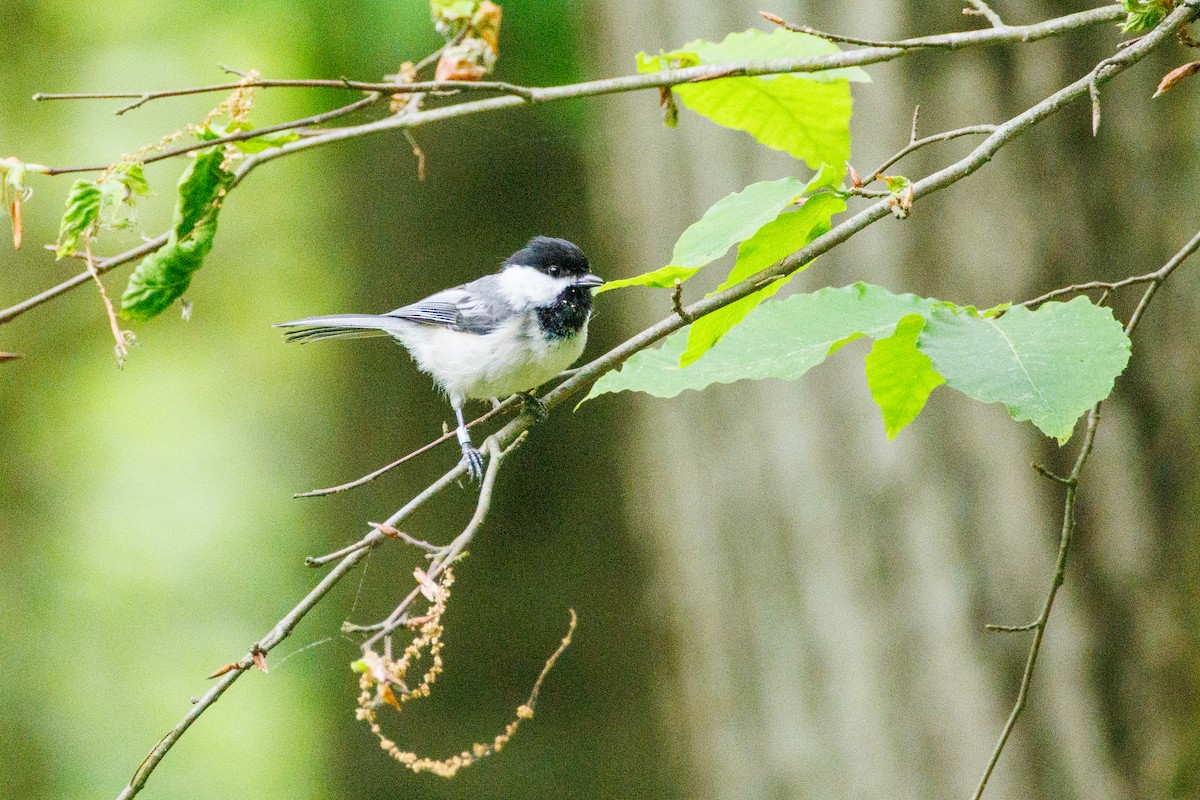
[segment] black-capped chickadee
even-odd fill
[[[347,314],[312,317],[278,324],[274,327],[298,328],[285,334],[288,342],[310,342],[324,339],[390,335],[408,350],[420,370],[430,375],[441,390],[448,395],[457,419],[457,436],[469,474],[478,481],[482,474],[483,458],[472,443],[463,416],[463,406],[468,399],[500,398],[531,391],[556,376],[579,358],[586,343],[588,321],[592,312],[592,290],[605,282],[590,271],[589,262],[579,248],[566,240],[539,236],[505,260],[498,272],[443,291],[383,315]]]

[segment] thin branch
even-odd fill
[[[158,764],[191,724],[218,699],[225,690],[252,665],[254,652],[266,653],[280,643],[331,588],[363,560],[372,549],[388,538],[378,530],[372,530],[273,629],[253,645],[249,654],[198,701],[175,728],[154,747],[118,800],[135,797]],[[1067,86],[997,128],[988,138],[963,159],[913,184],[915,194],[924,196],[958,182],[988,163],[1001,147],[1088,92],[1091,74]],[[887,202],[877,202],[829,230],[789,257],[727,289],[697,301],[685,310],[694,317],[709,314],[753,293],[762,282],[774,280],[790,274],[877,221],[891,215]],[[674,313],[592,361],[541,398],[549,409],[585,390],[597,378],[684,325],[679,315]],[[1136,63],[1162,41],[1200,13],[1197,8],[1183,3],[1157,28],[1095,74],[1096,82],[1105,82]],[[495,463],[524,433],[533,422],[528,415],[517,416],[485,442],[493,457],[488,470],[494,482]],[[383,523],[396,528],[406,516],[462,477],[466,469],[460,462]],[[419,116],[426,121],[510,106],[516,98],[502,97],[411,115],[403,128]],[[1121,13],[1118,5],[1072,17],[1086,17],[1092,22],[1115,18]],[[1098,415],[1089,415],[1089,430],[1083,446],[1089,453]],[[595,94],[626,90],[601,82],[592,85]],[[453,545],[439,565],[448,564],[461,550]],[[1005,740],[1023,703],[1023,695],[1004,735]],[[1003,746],[1001,742],[986,772],[989,776]],[[385,129],[369,125],[358,128],[362,132]],[[1066,552],[1060,548],[1060,559],[1065,567]],[[1032,663],[1028,663],[1027,677],[1032,675]],[[329,133],[343,139],[344,132]],[[1037,633],[1037,643],[1040,648],[1041,632]]]
[[[387,540],[386,535],[375,529],[364,538],[366,544],[350,553],[340,562],[284,617],[266,634],[253,645],[244,657],[195,703],[177,725],[158,742],[139,766],[127,786],[118,796],[118,800],[129,800],[141,790],[154,770],[186,730],[247,670],[254,664],[254,653],[268,653],[288,636],[300,621],[343,577],[351,571],[380,543]],[[465,475],[465,466],[458,464],[383,523],[394,527],[440,491]]]
[[[455,431],[448,431],[438,438],[394,461],[387,465],[357,479],[337,486],[293,494],[294,498],[324,496],[345,491],[370,482],[394,468],[422,454],[455,437]],[[514,395],[471,422],[467,424],[468,429],[480,424],[501,413],[508,410],[518,402],[518,397]]]
[[[128,347],[124,333],[120,327],[114,307],[98,271],[91,249],[90,237],[86,235],[83,238],[84,252],[89,274],[97,285],[98,291],[105,307],[106,313],[115,342],[115,351],[119,368],[123,368],[124,362],[128,355]]]
[[[823,39],[831,42],[870,47],[905,48],[918,48],[938,46],[944,47],[953,46],[946,43],[934,44],[917,43],[913,44],[902,41],[889,41],[873,40],[829,33],[806,26],[787,22],[777,15],[770,12],[760,11],[760,15],[766,20],[787,30],[805,34]]]
[[[1200,248],[1200,232],[1157,271],[1109,282],[1103,281],[1090,281],[1053,290],[1033,299],[1021,303],[1020,305],[1028,307],[1037,306],[1045,302],[1059,297],[1072,295],[1091,290],[1100,289],[1110,292],[1127,286],[1145,283],[1161,283],[1184,261]]]
[[[22,314],[83,284],[92,279],[92,273],[86,269],[85,271],[57,285],[0,312],[0,325],[9,322]],[[168,234],[165,233],[117,256],[95,261],[95,270],[96,274],[103,274],[120,265],[137,259],[161,248],[168,241]]]
[[[363,125],[338,128],[252,156],[243,161],[235,180],[239,182],[253,169],[267,161],[305,149],[387,130],[419,127],[463,116],[496,111],[526,104],[525,97],[504,96],[461,103],[411,114],[390,117]],[[955,48],[1005,43],[1031,42],[1063,34],[1078,29],[1121,19],[1125,13],[1120,5],[1115,4],[1029,25],[972,31],[908,40],[904,43],[939,41],[952,42]],[[531,89],[533,103],[670,86],[730,71],[729,65],[709,65],[613,78],[555,87]],[[866,48],[823,56],[748,63],[735,68],[738,75],[763,75],[793,72],[811,72],[890,61],[913,52],[910,47]],[[25,312],[85,282],[89,278],[85,273],[16,305],[0,311],[0,324],[8,322]],[[145,250],[144,246],[110,258],[104,262],[110,268],[137,258],[161,246],[167,240],[164,233],[156,247]],[[1125,50],[1144,53],[1143,41]],[[383,84],[388,91],[402,84]]]
[[[521,441],[520,436],[507,448],[500,448],[494,436],[487,440],[485,447],[490,455],[474,514],[466,527],[451,543],[437,554],[426,573],[430,581],[436,580],[441,573],[460,556],[484,522],[490,509],[495,480],[501,463],[513,445]],[[421,592],[421,586],[412,590],[378,627],[377,631],[360,646],[364,652],[369,651],[381,639],[388,636],[407,622],[407,610]]]
[[[962,14],[970,16],[980,16],[986,19],[993,27],[1002,28],[1006,27],[1000,16],[983,0],[966,0],[971,8],[964,8]]]
[[[423,69],[436,64],[444,52],[449,48],[461,43],[470,31],[470,27],[464,25],[448,42],[419,61],[413,67],[413,72],[419,72]]]
[[[1076,521],[1075,514],[1079,483],[1085,466],[1092,452],[1100,416],[1101,403],[1097,403],[1088,413],[1084,438],[1069,477],[1065,479],[1051,476],[1065,485],[1064,510],[1059,546],[1053,577],[1039,616],[1032,624],[1014,626],[988,625],[989,630],[1005,632],[1034,631],[1034,636],[1028,652],[1015,703],[996,743],[972,800],[980,800],[997,763],[1025,706],[1045,633],[1058,591],[1063,586],[1066,565]],[[1136,309],[1124,328],[1126,335],[1132,335],[1159,286],[1171,275],[1173,271],[1200,247],[1200,233],[1198,233],[1161,268],[1155,272]],[[1195,16],[1196,10],[1192,8],[1190,19]]]
[[[324,88],[387,94],[432,93],[444,93],[466,91],[498,92],[531,99],[531,88],[500,81],[469,81],[453,80],[404,83],[370,82],[345,79],[257,79],[174,89],[137,92],[65,93],[37,93],[32,96],[33,101],[86,100],[99,99],[134,99],[136,101],[118,109],[115,113],[120,115],[153,100],[209,93],[224,92],[245,88]]]
[[[247,140],[264,135],[323,123],[369,107],[377,103],[383,98],[382,94],[372,93],[352,103],[322,113],[299,119],[246,131],[241,131],[148,156],[140,161],[147,164],[172,158],[201,149]],[[45,173],[49,175],[101,171],[109,169],[112,165],[92,165],[76,167],[49,167]]]
[[[888,159],[870,174],[875,175],[882,173],[911,153],[931,144],[947,141],[970,135],[985,135],[995,133],[997,125],[981,124],[951,130],[918,139],[910,139],[909,144]],[[914,134],[917,115],[914,111],[913,124],[913,132]]]
[[[681,279],[675,278],[672,294],[672,307],[674,311],[684,322],[689,323],[693,321],[692,317],[683,306],[682,301],[682,295],[683,285]]]

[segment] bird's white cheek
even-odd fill
[[[549,305],[554,302],[562,291],[567,282],[562,279],[555,279],[533,268],[524,266],[513,266],[505,269],[499,274],[499,290],[513,307],[524,310]]]

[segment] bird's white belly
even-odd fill
[[[420,369],[433,377],[453,400],[503,398],[515,393],[531,390],[545,383],[567,368],[579,358],[586,343],[586,327],[574,336],[549,340],[536,331],[536,322],[529,331],[529,320],[516,318],[491,333],[483,335],[467,333],[446,328],[416,324],[394,332],[394,336],[408,349]]]

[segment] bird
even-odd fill
[[[434,294],[384,314],[339,314],[309,317],[274,325],[286,329],[285,341],[307,343],[330,339],[389,335],[406,348],[419,370],[429,375],[448,398],[457,419],[456,433],[469,478],[479,482],[483,473],[483,457],[473,444],[462,413],[467,400],[486,400],[520,394],[537,420],[545,417],[545,407],[530,393],[571,366],[581,355],[586,345],[588,324],[593,312],[593,291],[605,282],[591,271],[590,263],[579,247],[564,239],[537,235],[505,260],[497,272]]]

